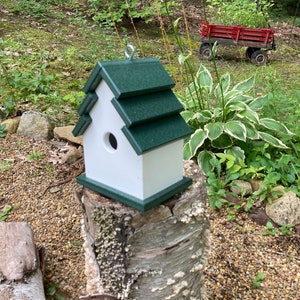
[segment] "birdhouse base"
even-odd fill
[[[84,174],[77,177],[77,182],[82,185],[92,190],[117,201],[141,211],[145,211],[155,207],[176,194],[182,191],[192,184],[192,179],[184,176],[181,180],[159,192],[145,199],[140,199],[108,186],[86,177],[86,175]]]

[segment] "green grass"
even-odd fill
[[[33,11],[26,1],[5,1],[0,5],[9,11],[1,27],[0,62],[9,70],[14,69],[21,73],[26,72],[34,75],[41,70],[43,64],[47,65],[44,76],[51,75],[56,78],[45,80],[44,85],[48,85],[48,92],[31,91],[26,94],[22,91],[17,93],[15,101],[19,110],[23,111],[28,108],[28,102],[36,109],[54,115],[61,124],[76,123],[76,110],[83,97],[81,90],[96,62],[105,60],[124,59],[124,49],[126,44],[131,43],[136,49],[137,55],[148,57],[155,56],[160,59],[176,83],[175,91],[181,90],[184,85],[179,66],[177,61],[179,50],[169,27],[165,29],[168,33],[169,50],[166,51],[159,25],[147,25],[140,23],[136,24],[136,31],[131,27],[108,28],[96,24],[91,20],[88,10],[84,5],[84,1],[74,0],[64,1],[55,0],[51,1],[42,1],[47,10],[38,5]],[[285,40],[277,39],[278,50],[271,52],[271,62],[263,67],[257,67],[245,60],[245,48],[235,47],[218,47],[218,54],[217,64],[220,74],[230,72],[233,82],[238,82],[255,74],[256,78],[255,93],[260,94],[270,93],[270,104],[265,111],[265,115],[276,118],[290,126],[300,136],[300,127],[297,122],[300,112],[298,101],[299,97],[299,64],[300,60],[299,45]],[[198,54],[200,43],[199,32],[191,32],[189,41],[184,33],[181,38],[186,41],[187,49],[193,52],[195,56],[195,65],[205,64],[209,70],[213,71],[213,62],[202,62]],[[41,79],[31,78],[31,84],[43,83]],[[0,83],[0,100],[3,106],[4,98]],[[30,0],[31,4],[36,1]]]

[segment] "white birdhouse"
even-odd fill
[[[73,131],[74,136],[83,135],[83,139],[85,166],[85,174],[77,176],[77,182],[99,193],[140,210],[144,211],[158,205],[190,185],[193,180],[183,176],[183,139],[191,133],[189,128],[179,113],[183,108],[171,89],[175,84],[159,61],[155,58],[141,59],[132,59],[133,50],[128,60],[102,62],[98,62],[89,77],[83,89],[87,95],[78,110],[80,118]]]

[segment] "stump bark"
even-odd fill
[[[185,299],[196,300],[206,299],[203,270],[208,256],[209,246],[209,221],[207,215],[207,195],[203,177],[197,165],[190,162],[185,162],[185,176],[193,177],[193,184],[188,189],[159,206],[146,212],[141,212],[100,195],[85,188],[77,198],[82,204],[84,215],[82,230],[85,242],[84,244],[86,260],[87,292],[90,296],[81,299],[106,299],[102,297],[112,297],[107,299],[155,300],[160,299],[181,300]]]
[[[23,222],[14,222],[8,223],[4,222],[0,222],[0,299],[3,300],[41,300],[45,299],[43,284],[43,280],[42,271],[40,267],[40,261],[39,252],[35,244],[34,245],[33,233],[29,225]]]

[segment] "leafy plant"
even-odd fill
[[[210,164],[212,168],[207,177],[206,185],[207,187],[207,191],[209,198],[210,207],[213,209],[217,208],[220,209],[224,203],[228,203],[226,197],[229,192],[229,188],[232,183],[232,181],[238,177],[237,174],[233,174],[228,171],[224,177],[222,177],[222,165],[220,161],[216,158],[211,158]]]
[[[13,206],[10,205],[6,206],[6,207],[4,211],[0,213],[0,222],[6,221],[7,217],[9,213],[13,208]]]
[[[143,19],[147,23],[151,22],[157,14],[163,15],[167,15],[167,9],[170,14],[171,9],[180,6],[176,1],[156,1],[158,0],[152,1],[147,0],[145,1],[133,0],[129,0],[123,1],[117,0],[106,2],[105,4],[100,0],[88,0],[94,14],[93,19],[97,22],[106,24],[110,26],[115,26],[115,25],[123,22],[125,18],[131,18],[131,20],[136,20]]]
[[[270,172],[265,176],[264,180],[261,184],[259,189],[253,193],[252,197],[258,197],[261,202],[263,201],[267,201],[268,203],[272,203],[273,200],[283,195],[283,191],[275,189],[274,188],[277,184],[281,177],[280,173],[274,172]]]
[[[4,138],[6,135],[6,131],[5,133],[6,129],[6,125],[4,124],[0,124],[0,138]]]
[[[29,16],[28,15],[40,20],[45,19],[49,12],[49,3],[46,2],[48,1],[25,0],[22,0],[15,2],[11,10],[13,13],[25,16]]]
[[[191,136],[186,142],[184,148],[184,155],[185,159],[195,159],[206,175],[211,169],[210,160],[216,157],[215,152],[219,152],[223,149],[230,153],[237,158],[244,158],[244,151],[239,145],[247,145],[250,141],[262,140],[274,147],[284,149],[288,148],[281,140],[270,133],[292,136],[293,134],[285,125],[271,118],[260,118],[258,114],[266,102],[267,96],[261,96],[256,98],[246,93],[254,86],[254,77],[251,77],[230,87],[231,78],[229,72],[221,76],[219,82],[215,85],[211,74],[205,66],[201,65],[197,72],[195,77],[185,90],[185,94],[176,94],[186,110],[181,114],[193,131]],[[184,59],[181,63],[186,63]]]
[[[58,293],[59,285],[60,284],[54,283],[56,284],[52,284],[46,291],[47,296],[49,296],[49,299],[52,300],[63,300],[67,299]]]
[[[262,282],[265,278],[265,274],[262,272],[258,272],[258,273],[255,277],[253,281],[253,285],[255,289],[260,288]]]
[[[292,230],[291,230],[294,226],[293,224],[289,224],[282,226],[279,227],[279,230],[276,229],[272,223],[273,222],[267,222],[266,225],[266,230],[264,231],[264,235],[270,235],[274,236],[280,232],[285,235],[290,235],[292,234]]]
[[[26,158],[27,161],[31,161],[33,160],[40,161],[42,160],[42,156],[40,152],[38,151],[39,152],[34,152],[28,155]]]
[[[276,230],[273,224],[271,223],[273,222],[268,221],[266,224],[266,230],[264,231],[264,235],[270,235],[275,236],[278,232],[278,230]]]
[[[52,89],[52,84],[58,79],[59,75],[57,74],[54,75],[46,74],[47,65],[45,64],[42,65],[39,70],[34,69],[37,66],[33,66],[33,69],[29,71],[21,71],[16,68],[12,69],[2,64],[0,66],[0,72],[2,75],[0,78],[0,98],[1,102],[3,101],[4,112],[6,116],[11,115],[16,109],[16,103],[24,102],[30,97],[34,95],[46,95],[50,93]]]
[[[291,230],[294,226],[294,224],[288,224],[284,226],[280,226],[279,229],[282,234],[286,235],[290,235],[292,234],[292,230]]]
[[[268,27],[269,12],[273,5],[273,1],[267,0],[254,1],[244,0],[223,1],[221,0],[213,0],[209,1],[210,6],[210,10],[214,12],[212,15],[213,21],[223,24],[230,25],[236,25],[248,27]]]
[[[10,169],[11,167],[10,163],[8,161],[4,161],[6,162],[0,163],[0,170],[6,171]]]

